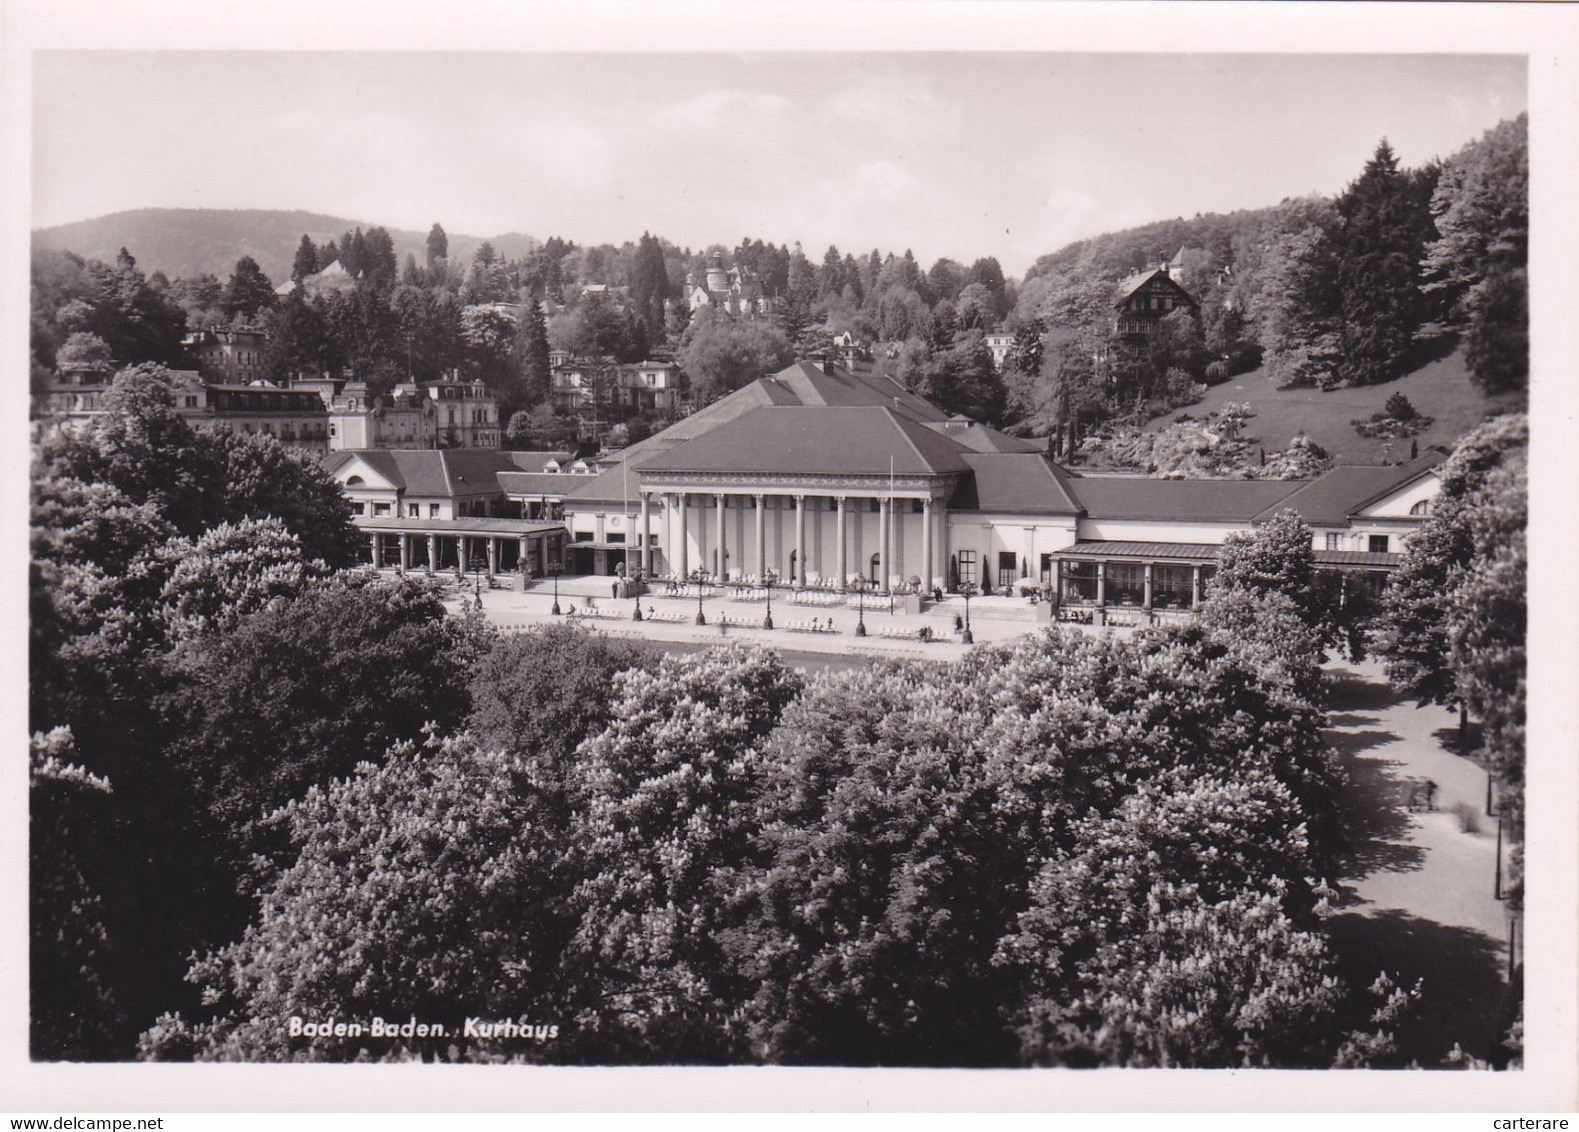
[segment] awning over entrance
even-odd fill
[[[1083,540],[1055,553],[1057,558],[1076,561],[1101,561],[1122,560],[1159,563],[1200,564],[1215,562],[1220,550],[1219,544],[1177,543],[1097,540]],[[1393,553],[1318,549],[1313,552],[1314,563],[1317,568],[1374,571],[1390,571],[1401,565],[1404,555]]]
[[[1056,557],[1074,560],[1100,560],[1119,559],[1192,564],[1215,561],[1219,547],[1215,544],[1174,543],[1094,540],[1083,540],[1055,553]]]

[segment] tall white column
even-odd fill
[[[719,583],[727,582],[728,570],[727,539],[726,535],[727,519],[727,497],[723,492],[715,495],[717,522],[717,571]]]
[[[427,535],[428,558],[426,572],[429,577],[433,576],[436,570],[439,557],[439,537],[435,534]]]
[[[805,519],[805,495],[797,495],[795,497],[796,507],[796,589],[804,589],[806,584]]]
[[[889,577],[892,571],[890,554],[891,499],[885,498],[880,501],[880,524],[879,557],[880,565],[878,582],[883,593],[890,593]]]
[[[756,510],[756,570],[759,578],[765,574],[768,568],[766,556],[766,538],[765,495],[759,493],[755,495],[754,499]]]
[[[494,537],[489,537],[486,542],[486,566],[487,574],[490,579],[497,573],[497,569],[499,552],[498,539]]]
[[[640,496],[640,528],[638,536],[640,544],[641,567],[644,573],[650,575],[653,567],[652,548],[652,543],[650,531],[650,500],[649,493],[643,491]]]
[[[411,553],[410,541],[411,535],[403,533],[399,537],[400,573],[403,577],[409,570]]]
[[[682,578],[690,572],[690,545],[688,545],[688,536],[685,532],[685,491],[678,491],[674,496],[677,510],[681,513],[681,554],[679,554],[679,574]]]
[[[848,575],[846,535],[846,497],[840,496],[836,499],[837,509],[837,587],[841,592],[845,590]]]
[[[923,499],[922,524],[922,550],[921,555],[922,565],[921,574],[923,591],[928,591],[932,588],[935,575],[934,567],[933,548],[932,505],[931,497]]]

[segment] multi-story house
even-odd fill
[[[442,380],[428,385],[426,391],[435,409],[438,446],[448,448],[474,448],[497,449],[501,441],[498,400],[482,380],[463,381],[453,372]]]
[[[1112,326],[1114,334],[1132,343],[1140,343],[1150,336],[1159,322],[1176,309],[1198,310],[1198,303],[1172,275],[1172,264],[1165,262],[1128,278],[1119,284],[1119,296],[1114,305],[1115,313]]]
[[[264,354],[268,336],[259,328],[239,328],[225,329],[209,328],[187,336],[183,343],[198,370],[206,380],[217,383],[242,384],[265,378]]]

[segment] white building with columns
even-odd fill
[[[646,440],[595,462],[590,474],[566,474],[539,453],[336,453],[331,469],[358,507],[376,557],[385,535],[399,539],[402,564],[444,569],[486,549],[485,568],[539,576],[556,566],[569,574],[615,574],[753,584],[766,578],[799,589],[1042,591],[1076,611],[1089,607],[1105,623],[1156,620],[1192,609],[1213,575],[1223,539],[1291,508],[1312,527],[1316,567],[1351,574],[1373,587],[1401,562],[1404,538],[1424,521],[1438,486],[1436,451],[1402,466],[1340,467],[1310,481],[1176,480],[1074,474],[1049,460],[1038,445],[941,411],[886,377],[804,360],[750,384]]]

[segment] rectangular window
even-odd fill
[[[1341,541],[1342,537],[1340,533],[1332,532],[1325,533],[1325,549],[1330,550],[1337,550],[1341,549]]]
[[[977,580],[977,552],[973,550],[960,550],[958,554],[958,582],[961,586],[975,585]]]
[[[431,503],[429,506],[429,518],[440,518],[440,505],[436,503]]]
[[[1017,578],[1018,559],[1014,552],[998,552],[998,573],[997,584],[1002,589],[1011,589]]]
[[[1369,535],[1368,544],[1368,548],[1371,553],[1388,553],[1390,549],[1390,536],[1384,534],[1380,535]]]
[[[376,516],[388,516],[390,513],[390,503],[375,503],[373,514]]]

